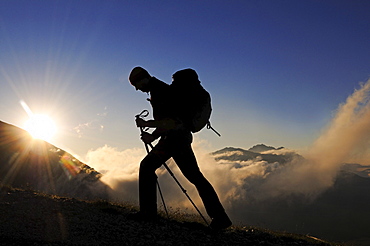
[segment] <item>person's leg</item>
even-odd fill
[[[156,216],[157,212],[157,200],[156,189],[157,177],[155,172],[165,161],[169,159],[169,154],[166,152],[162,142],[160,141],[149,153],[140,163],[139,178],[139,200],[140,210],[141,214],[145,216],[152,217]]]
[[[226,228],[232,224],[226,213],[218,197],[216,192],[213,187],[210,183],[204,176],[201,172],[199,168],[194,154],[190,144],[184,142],[184,144],[176,146],[176,150],[172,150],[172,156],[176,163],[179,167],[181,171],[188,180],[193,184],[194,184],[203,202],[205,208],[209,216],[213,219],[211,225],[215,229],[221,229]]]

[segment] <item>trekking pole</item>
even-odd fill
[[[209,224],[196,205],[187,193],[187,192],[180,183],[175,176],[171,170],[165,162],[161,164],[166,168],[166,169],[170,175],[171,175],[182,191],[186,196],[194,207],[201,217],[205,222],[208,227],[209,225]],[[149,112],[147,110],[143,110],[140,114],[135,117],[144,117],[148,116]],[[151,143],[147,144],[145,144],[145,146],[148,152],[148,145],[153,149],[153,145]],[[142,128],[141,126],[141,130],[144,131]],[[158,180],[157,182],[157,183],[159,187]]]
[[[173,178],[178,185],[182,191],[186,196],[194,207],[201,217],[205,222],[207,225],[208,227],[209,225],[209,223],[208,222],[202,214],[196,205],[187,193],[187,192],[183,187],[179,181],[177,179],[174,174],[171,170],[166,163],[162,163],[164,167],[165,167],[168,172]],[[152,144],[147,144],[152,148],[153,148]]]
[[[160,186],[158,180],[156,180],[156,185],[157,183],[158,190],[160,194],[161,200],[164,207],[164,209],[168,219],[169,219],[169,215],[164,199]],[[146,117],[150,114],[149,113],[147,110],[143,110],[140,114],[135,116],[137,118],[141,117],[140,118]],[[148,144],[144,142],[145,148],[147,153],[149,153],[149,151]],[[140,127],[140,131],[142,135],[145,131],[143,127]],[[150,145],[152,149],[152,145],[150,143]]]
[[[206,125],[207,130],[208,129],[212,129],[210,130],[214,131],[214,133],[218,135],[220,138],[221,136],[221,134],[219,133],[212,127],[210,122],[209,121]]]

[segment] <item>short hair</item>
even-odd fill
[[[141,80],[146,78],[150,78],[151,77],[150,75],[144,68],[140,67],[136,67],[132,69],[129,76],[129,80],[132,85],[134,85]]]

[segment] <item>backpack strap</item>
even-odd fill
[[[212,127],[210,122],[208,120],[207,126],[206,124],[207,129],[212,129],[210,130],[214,131],[214,133],[218,135],[220,137],[221,137],[220,133],[219,133]]]

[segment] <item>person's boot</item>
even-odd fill
[[[230,219],[229,218],[225,212],[224,214],[223,214],[212,219],[211,223],[210,224],[211,229],[216,230],[220,230],[225,229],[232,225],[232,223]]]

